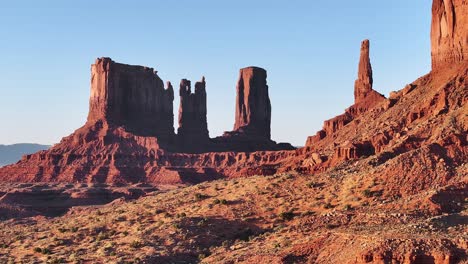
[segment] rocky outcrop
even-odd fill
[[[267,77],[267,71],[258,67],[248,67],[240,70],[239,78],[236,89],[237,93],[236,98],[236,106],[234,130],[233,132],[247,135],[248,136],[261,137],[269,140],[271,136],[270,130],[271,118],[271,105],[268,92]]]
[[[182,145],[189,147],[187,144],[199,144],[208,141],[209,139],[207,124],[207,99],[205,78],[203,77],[201,81],[197,82],[196,81],[194,94],[191,90],[191,82],[185,79],[181,80],[179,93],[180,95],[179,120],[178,137]]]
[[[451,67],[455,64],[468,62],[468,2],[464,0],[434,0],[432,7],[431,45],[432,63],[433,70],[443,69],[445,67]]]
[[[170,83],[165,90],[163,82],[159,77],[153,68],[116,63],[109,58],[98,58],[91,68],[91,90],[88,119],[88,123],[94,123],[99,120],[111,123],[111,124],[125,127],[125,129],[137,135],[154,136],[166,139],[174,136],[174,127],[173,106],[174,92]]]
[[[357,117],[380,104],[385,100],[385,97],[373,89],[373,75],[370,60],[370,42],[366,39],[361,43],[360,57],[358,69],[358,77],[355,82],[354,91],[355,103],[347,109],[346,109],[344,114],[339,115],[331,119],[325,121],[322,129],[316,135],[308,137],[306,142],[306,146],[313,146],[314,144],[328,136],[332,135],[339,130],[351,122]]]

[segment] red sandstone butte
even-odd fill
[[[180,85],[179,129],[176,136],[173,125],[173,108],[174,90],[169,81],[165,90],[162,80],[152,68],[117,63],[108,58],[99,58],[92,66],[90,108],[86,124],[48,150],[25,156],[18,164],[8,166],[0,169],[0,179],[6,181],[37,182],[105,182],[109,183],[136,182],[168,183],[195,182],[225,177],[277,172],[272,165],[281,158],[295,152],[255,152],[269,150],[294,150],[290,144],[279,144],[269,139],[270,131],[271,107],[266,84],[266,71],[259,71],[259,75],[251,73],[249,78],[260,91],[249,92],[247,102],[263,101],[264,105],[252,104],[247,108],[250,114],[245,124],[249,129],[241,131],[239,136],[223,136],[213,139],[209,138],[207,126],[206,83],[204,78],[195,84],[195,90],[192,94],[190,81],[183,79]],[[264,122],[258,118],[259,111],[264,111],[261,116],[269,122]],[[267,105],[268,111],[261,110]]]
[[[108,122],[118,126],[123,126],[128,131],[138,135],[156,136],[165,140],[171,138],[174,134],[174,121],[173,106],[174,92],[169,82],[167,89],[164,89],[164,84],[153,68],[116,63],[109,58],[99,58],[91,67],[91,89],[88,119],[87,123],[90,124],[100,121]]]
[[[266,70],[258,67],[247,67],[240,70],[239,77],[236,89],[237,93],[236,98],[236,106],[234,131],[248,135],[263,137],[270,140],[271,109],[271,105],[268,92],[268,86],[266,82],[267,74]]]
[[[271,101],[270,103],[267,81],[267,71],[258,67],[247,67],[240,70],[239,77],[236,88],[236,106],[235,113],[234,130],[226,132],[220,137],[214,138],[213,140],[217,146],[225,146],[229,149],[236,151],[247,151],[249,152],[259,150],[293,150],[294,148],[288,143],[277,143],[271,139]]]

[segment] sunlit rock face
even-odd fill
[[[466,63],[468,60],[468,1],[464,0],[434,0],[432,8],[431,44],[432,48],[431,52],[432,56],[432,66],[433,70],[437,70],[453,66],[453,64]]]
[[[114,125],[123,126],[128,130],[136,134],[164,137],[169,137],[174,135],[174,121],[173,106],[174,92],[172,86],[169,82],[166,90],[164,84],[154,69],[149,67],[128,65],[114,62],[109,58],[98,58],[95,63],[91,67],[91,87],[90,104],[88,118],[88,123],[93,123],[99,120],[104,120]]]
[[[236,106],[234,130],[235,131],[251,136],[256,136],[263,137],[266,139],[270,139],[271,110],[271,105],[268,92],[267,77],[267,71],[258,67],[248,67],[240,70],[239,78],[236,89],[237,93],[236,100]]]

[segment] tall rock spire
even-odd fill
[[[465,0],[434,0],[432,7],[431,43],[432,69],[436,70],[445,66],[451,67],[455,64],[468,61],[468,2]]]
[[[271,109],[271,105],[268,92],[267,77],[267,71],[258,67],[248,67],[240,70],[239,78],[236,88],[237,93],[236,100],[236,106],[234,130],[248,136],[263,137],[261,138],[270,139]]]
[[[370,92],[372,91],[373,81],[372,73],[372,69],[370,61],[370,53],[369,49],[371,44],[367,38],[366,40],[362,41],[360,54],[360,58],[358,72],[358,78],[355,82],[355,91],[354,89],[355,103],[357,103],[365,99]]]

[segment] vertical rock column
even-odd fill
[[[237,93],[236,100],[236,108],[235,117],[234,132],[242,134],[246,136],[261,137],[261,138],[270,139],[271,111],[271,105],[269,97],[267,81],[266,82],[267,73],[264,69],[256,67],[248,67],[240,70],[240,73],[236,89]]]
[[[372,90],[373,82],[372,69],[370,61],[370,56],[369,52],[370,44],[369,40],[365,39],[361,44],[360,57],[358,72],[358,78],[355,82],[355,87],[354,91],[355,103],[364,100],[367,96]]]
[[[195,92],[191,93],[191,81],[184,79],[181,80],[179,93],[180,95],[179,120],[178,137],[182,140],[183,144],[194,144],[186,147],[190,148],[195,148],[197,143],[202,143],[196,141],[205,141],[209,140],[209,135],[207,125],[207,99],[205,78],[203,77],[201,81],[195,84]]]

